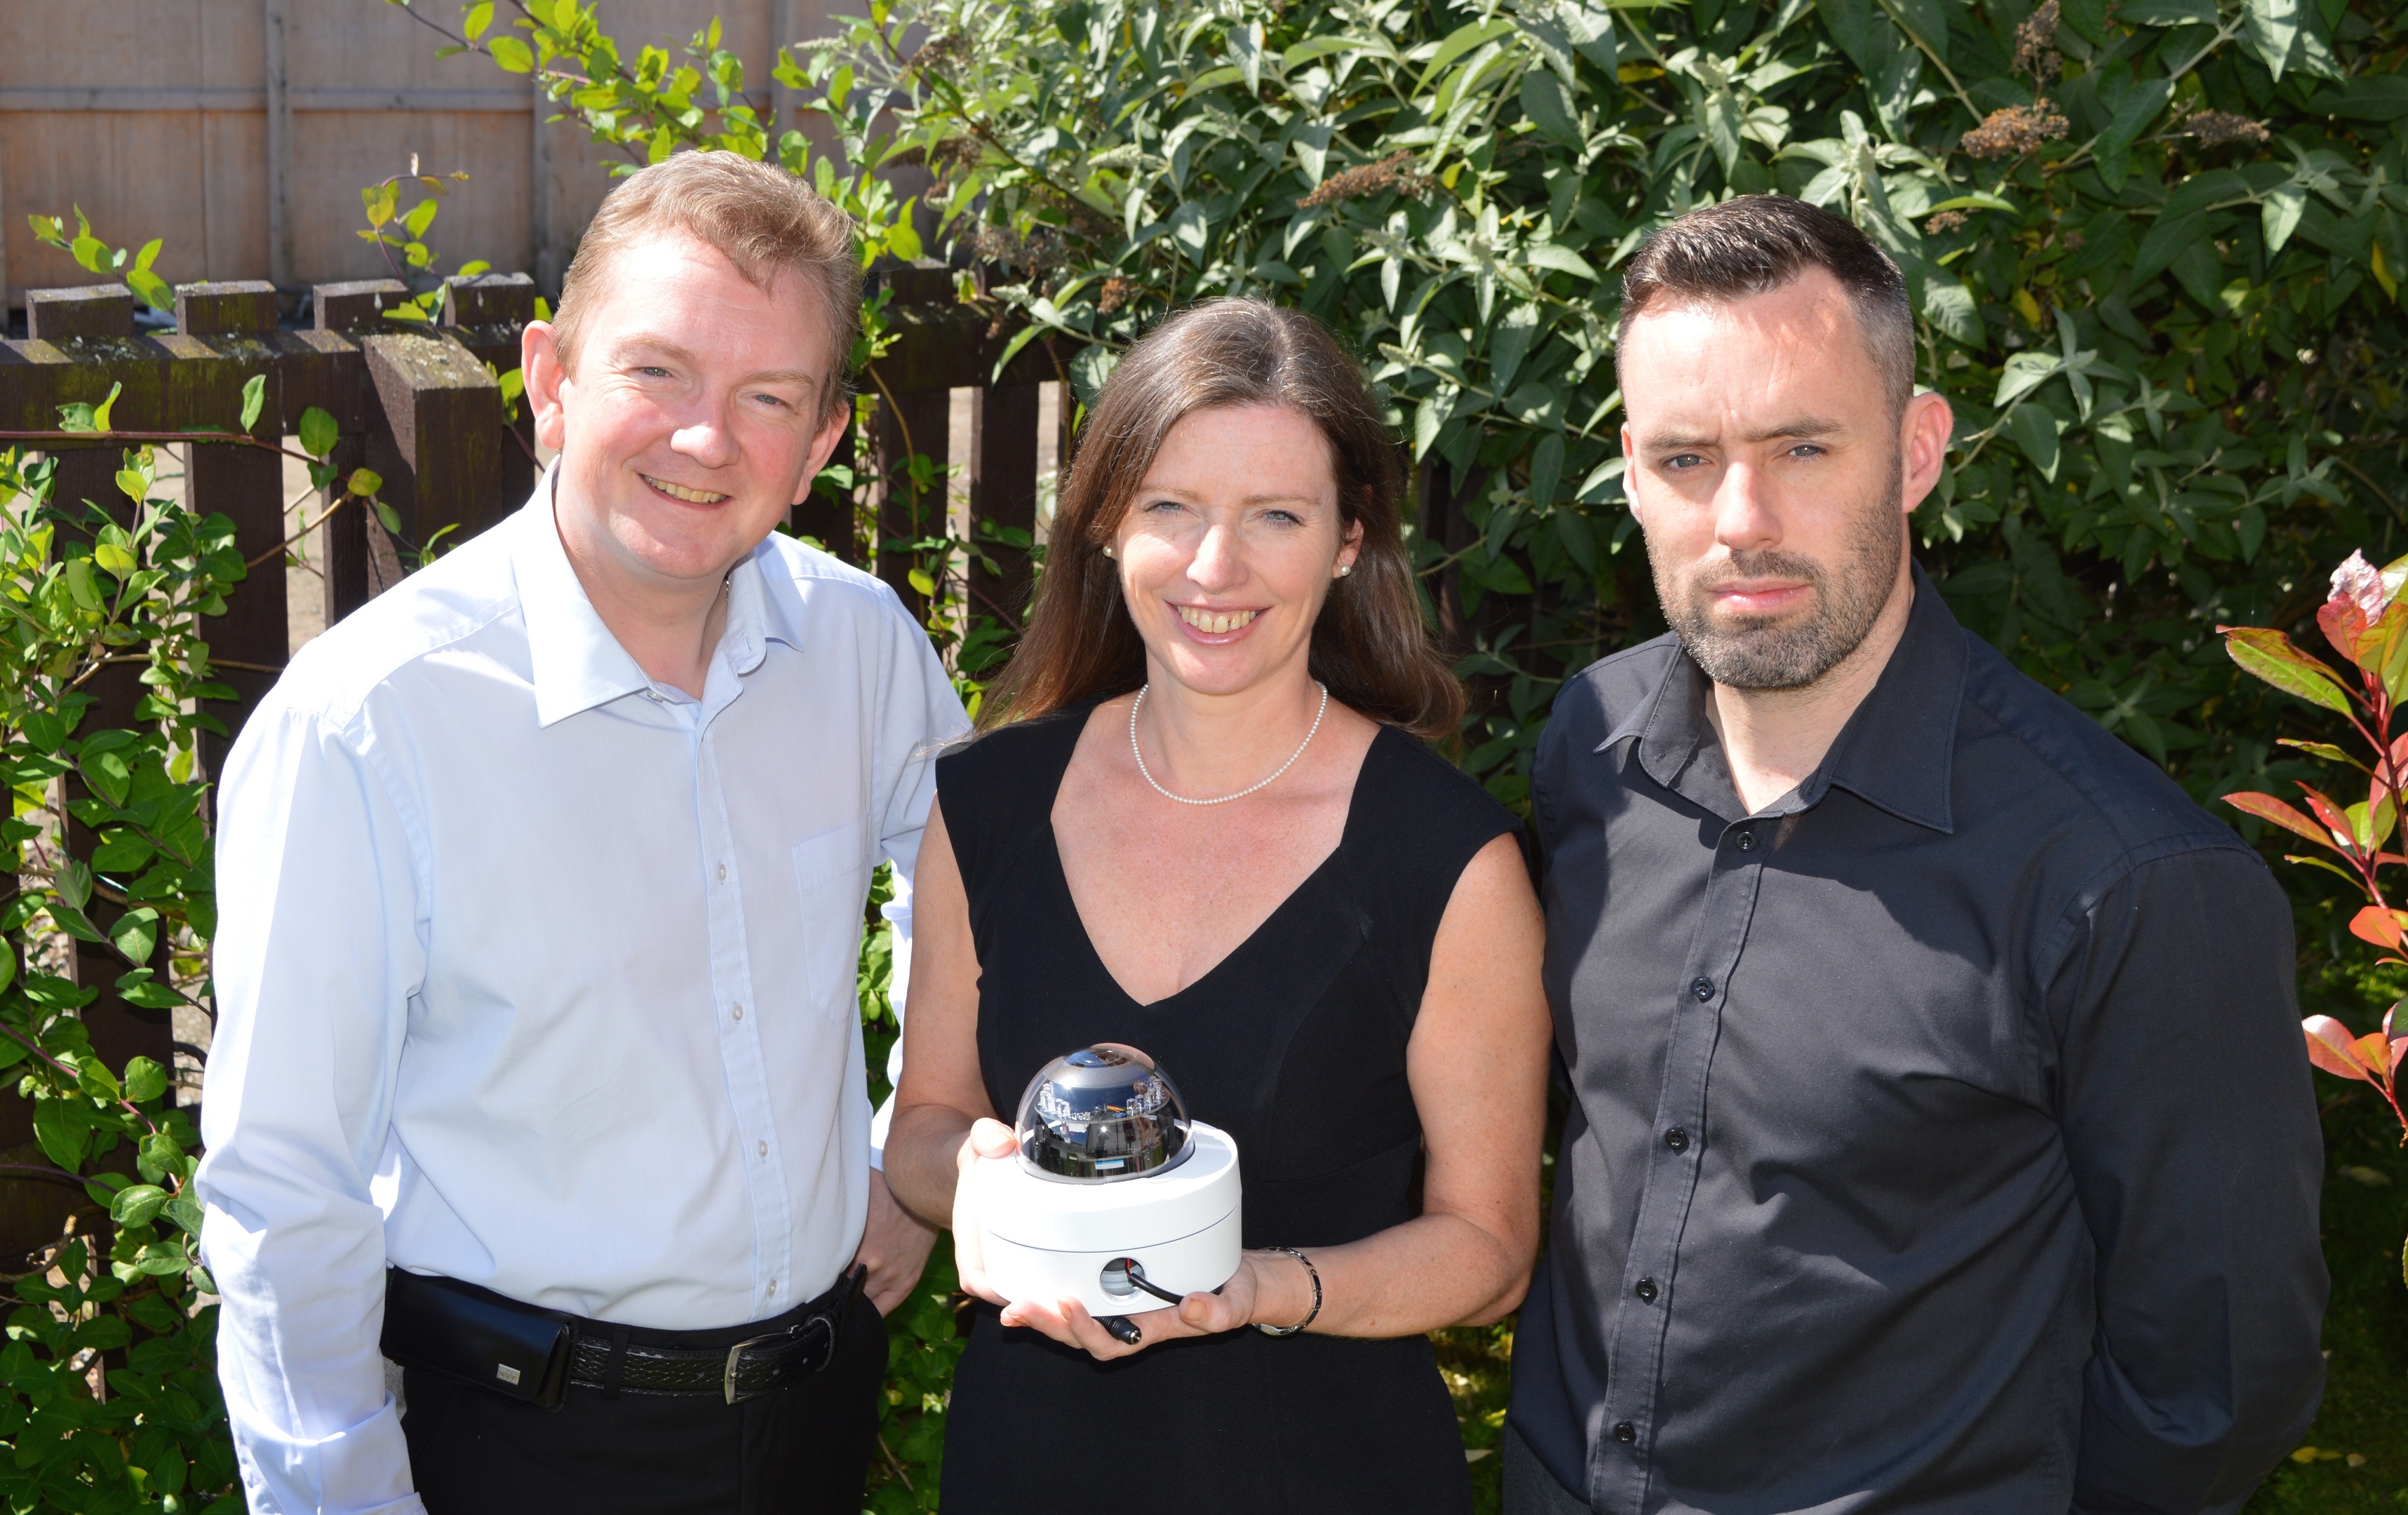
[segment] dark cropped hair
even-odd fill
[[[1146,678],[1143,645],[1124,602],[1115,564],[1103,556],[1171,428],[1197,410],[1254,406],[1285,407],[1312,420],[1328,442],[1343,532],[1356,523],[1364,530],[1351,576],[1333,579],[1310,637],[1309,668],[1339,702],[1429,741],[1453,736],[1463,711],[1464,692],[1427,635],[1399,526],[1400,448],[1361,368],[1312,317],[1254,299],[1229,298],[1195,307],[1166,321],[1123,356],[1093,403],[1062,489],[1034,610],[1017,650],[982,705],[982,726],[1042,716],[1087,700],[1137,690]]]
[[[1901,414],[1913,393],[1914,364],[1914,321],[1905,280],[1893,260],[1846,218],[1786,195],[1749,193],[1693,210],[1655,233],[1643,243],[1625,272],[1616,354],[1635,318],[1658,302],[1727,302],[1780,289],[1813,266],[1828,270],[1846,292],[1894,415]]]

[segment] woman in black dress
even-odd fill
[[[1426,1331],[1499,1319],[1521,1300],[1533,1261],[1549,1019],[1539,978],[1541,925],[1509,813],[1418,740],[1453,734],[1462,694],[1426,638],[1398,522],[1398,448],[1359,370],[1307,316],[1233,299],[1176,316],[1126,354],[1097,398],[1064,492],[1036,614],[1005,679],[988,694],[988,733],[939,762],[939,794],[920,859],[905,1063],[884,1167],[896,1194],[924,1218],[953,1224],[964,1286],[982,1299],[951,1399],[941,1497],[947,1512],[1016,1511],[1059,1504],[1179,1511],[1468,1511],[1465,1454]],[[1009,1120],[1031,1075],[1064,1051],[1096,1042],[1130,1043],[1158,1060],[1199,1119],[1236,1138],[1243,1194],[1244,1260],[1224,1289],[1127,1318],[1139,1339],[1119,1340],[1072,1299],[1004,1301],[986,1285],[960,1172],[1014,1150]]]

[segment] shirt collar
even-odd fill
[[[527,504],[510,522],[512,569],[525,625],[539,724],[544,726],[621,697],[652,690],[653,683],[619,643],[595,612],[565,552],[552,514],[559,466],[555,463],[544,475]],[[712,659],[741,677],[761,664],[767,635],[799,647],[791,611],[765,609],[768,596],[759,562],[762,552],[775,550],[766,542],[738,562],[730,573],[727,620]]]
[[[1784,813],[1812,807],[1834,785],[1904,820],[1944,834],[1953,832],[1952,763],[1967,667],[1964,634],[1919,565],[1912,566],[1914,599],[1907,625],[1873,689],[1855,711],[1820,767],[1774,810]],[[1597,750],[1636,737],[1638,762],[1657,783],[1719,813],[1738,804],[1725,758],[1706,714],[1711,682],[1685,652],[1670,660],[1656,689],[1616,724]]]

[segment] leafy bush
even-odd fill
[[[0,904],[0,1063],[33,1104],[36,1139],[53,1167],[9,1164],[9,1173],[78,1187],[109,1217],[94,1234],[64,1238],[15,1287],[0,1372],[0,1492],[12,1510],[240,1509],[214,1365],[215,1288],[194,1254],[201,1211],[189,1193],[198,1134],[175,1099],[172,1070],[142,1056],[115,1070],[95,1056],[79,1010],[100,996],[61,972],[62,938],[91,944],[123,962],[116,991],[135,1006],[172,1008],[206,992],[206,950],[215,923],[211,856],[201,811],[205,782],[194,771],[199,733],[222,727],[194,702],[234,694],[211,680],[202,621],[247,572],[227,517],[201,518],[154,492],[158,456],[148,447],[130,453],[118,479],[126,524],[92,503],[51,499],[52,465],[0,451],[0,761],[15,808],[1,827],[19,859],[16,891]],[[143,692],[130,725],[85,725],[94,697],[85,687],[111,664],[139,663]],[[97,835],[89,862],[66,855],[69,817]],[[67,419],[94,430],[91,413]]]
[[[889,0],[809,58],[811,80],[896,104],[881,157],[925,164],[949,236],[985,261],[978,297],[1087,350],[1073,374],[1089,393],[1128,343],[1169,308],[1240,291],[1297,303],[1340,328],[1375,365],[1421,469],[1419,551],[1435,618],[1482,684],[1467,764],[1508,801],[1524,795],[1529,750],[1563,676],[1659,623],[1619,497],[1614,272],[1653,224],[1727,193],[1778,190],[1846,211],[1902,264],[1919,313],[1920,380],[1949,397],[1959,422],[1947,476],[1917,517],[1928,558],[1958,612],[2030,670],[2208,794],[2265,761],[2255,722],[2205,723],[2237,690],[2209,631],[2218,621],[2291,621],[2314,608],[2315,566],[2395,532],[2403,491],[2399,281],[2408,265],[2408,81],[2395,72],[2408,34],[2393,7],[2360,0],[2082,0],[1950,5],[1938,0],[1715,1],[1606,9],[1572,0],[1432,6],[1399,0],[1245,0],[1189,9],[1123,1]]]

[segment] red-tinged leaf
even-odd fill
[[[2349,929],[2354,936],[2372,945],[2397,951],[2408,949],[2408,911],[2393,910],[2371,905],[2360,909],[2353,919]]]
[[[2222,796],[2225,803],[2328,848],[2333,848],[2332,837],[2294,807],[2272,795],[2255,792],[2238,792]]]
[[[2219,627],[2226,639],[2229,653],[2240,667],[2280,689],[2316,705],[2345,714],[2352,712],[2351,700],[2330,667],[2296,648],[2284,634],[2272,628]]]
[[[2353,600],[2338,595],[2318,609],[2315,618],[2329,644],[2346,660],[2357,665],[2359,659],[2359,648],[2369,630],[2369,622],[2364,611]]]
[[[2308,1054],[2315,1067],[2334,1076],[2373,1082],[2368,1071],[2358,1064],[2352,1051],[2353,1038],[2347,1027],[2331,1016],[2317,1015],[2305,1018],[2302,1022]]]
[[[2301,781],[2299,786],[2308,799],[2310,809],[2330,833],[2330,845],[2346,855],[2356,856],[2355,830],[2345,811],[2318,791]]]
[[[2379,1033],[2371,1033],[2351,1042],[2351,1055],[2365,1068],[2369,1082],[2380,1083],[2388,1074],[2390,1060],[2390,1046],[2386,1037]]]

